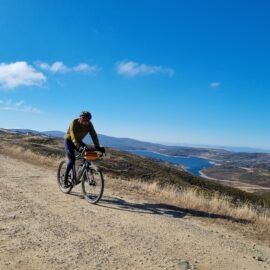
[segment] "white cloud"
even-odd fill
[[[56,61],[50,65],[50,64],[43,62],[38,62],[37,65],[41,69],[49,71],[53,73],[58,73],[77,72],[83,72],[94,73],[98,70],[97,66],[90,66],[90,65],[85,63],[81,63],[75,66],[71,67],[66,66],[63,62],[59,61]]]
[[[58,61],[56,62],[55,62],[51,65],[50,65],[47,63],[40,63],[39,66],[41,69],[50,71],[54,73],[64,73],[69,71],[69,68],[66,66],[65,66],[63,62]]]
[[[87,72],[94,73],[98,71],[98,70],[97,66],[91,66],[85,63],[80,63],[82,64],[78,64],[78,65],[73,67],[73,70],[76,72]]]
[[[5,100],[7,101],[1,100],[0,101],[0,110],[11,111],[23,112],[32,113],[40,113],[40,110],[31,106],[25,104],[24,101],[14,102],[13,102],[10,100]]]
[[[121,61],[116,64],[116,69],[118,74],[123,75],[129,77],[133,77],[139,75],[161,74],[164,74],[169,76],[173,76],[174,74],[174,70],[170,68],[165,68],[161,66],[150,66],[145,64],[141,64],[133,61]]]
[[[14,88],[19,86],[23,86],[40,85],[44,82],[46,81],[46,77],[40,72],[36,70],[30,65],[26,62],[22,61],[18,62],[10,63],[0,63],[0,87],[9,88]]]
[[[215,81],[211,83],[210,82],[210,87],[214,88],[218,88],[221,84],[220,82]]]

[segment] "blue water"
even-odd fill
[[[197,157],[174,156],[170,156],[161,154],[154,152],[143,150],[128,150],[130,153],[146,157],[148,157],[168,162],[173,164],[182,165],[184,166],[186,170],[194,175],[199,176],[200,174],[200,170],[214,166],[215,165],[211,162],[209,160]]]

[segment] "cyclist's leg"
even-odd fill
[[[67,179],[70,171],[73,167],[75,163],[75,147],[71,140],[66,140],[65,138],[64,142],[64,146],[67,159],[67,168],[65,174],[65,183]]]

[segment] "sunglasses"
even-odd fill
[[[90,122],[90,119],[86,118],[82,118],[80,119],[84,122]]]

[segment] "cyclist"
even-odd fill
[[[92,116],[90,112],[82,111],[79,118],[72,121],[64,137],[64,145],[66,156],[68,160],[64,180],[64,186],[68,186],[68,181],[67,181],[69,173],[73,166],[75,162],[75,150],[82,152],[86,146],[82,141],[84,137],[88,134],[90,134],[96,150],[105,153],[105,148],[100,146],[98,138],[95,130],[93,125],[91,121]]]

